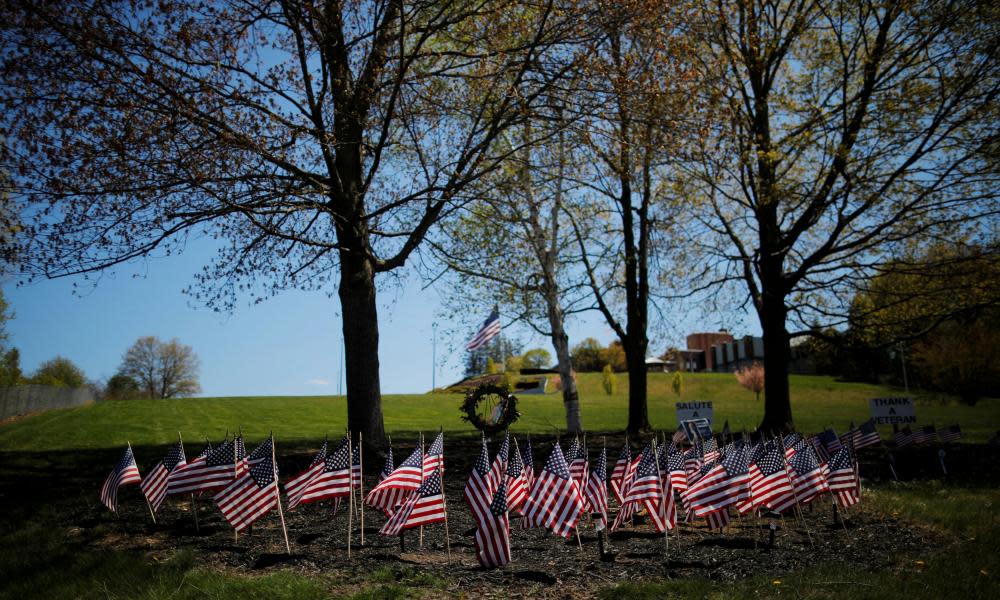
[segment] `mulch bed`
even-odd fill
[[[444,580],[442,593],[461,592],[487,597],[517,597],[541,594],[557,597],[580,597],[617,582],[653,579],[695,577],[726,581],[764,574],[779,577],[817,563],[836,562],[867,570],[881,569],[949,541],[940,533],[906,524],[889,515],[877,514],[863,503],[847,512],[842,522],[835,522],[828,497],[803,510],[801,520],[789,514],[783,519],[735,520],[725,533],[707,530],[703,524],[681,526],[679,534],[670,533],[667,561],[663,535],[655,534],[647,523],[611,533],[610,550],[615,554],[614,561],[600,561],[594,529],[589,523],[580,528],[580,542],[558,538],[543,530],[522,530],[512,524],[513,562],[502,570],[483,570],[475,560],[471,516],[461,494],[479,444],[474,438],[446,439],[447,471],[445,477],[448,501],[451,560],[447,554],[443,523],[424,528],[422,549],[418,530],[407,531],[403,552],[397,538],[385,538],[377,533],[385,518],[375,510],[365,510],[365,545],[361,546],[356,522],[350,561],[346,546],[347,511],[343,508],[335,515],[331,503],[323,502],[284,512],[293,555],[286,555],[277,512],[256,523],[252,532],[235,541],[233,533],[207,497],[199,501],[200,530],[196,530],[189,500],[169,498],[153,523],[136,487],[123,489],[118,496],[122,513],[117,519],[96,503],[102,475],[89,482],[94,491],[65,501],[64,522],[69,537],[79,536],[91,547],[115,547],[144,553],[152,560],[163,560],[180,548],[193,552],[200,564],[228,572],[252,575],[279,569],[326,576],[335,588],[353,592],[370,583],[372,571],[385,568],[403,574],[416,570]],[[949,447],[949,477],[969,477],[985,484],[997,478],[989,464],[997,450],[961,445]],[[896,468],[901,477],[940,476],[936,446],[896,453]],[[890,476],[882,450],[862,455],[861,475],[869,482]],[[305,466],[312,457],[309,449],[301,448],[278,459],[284,477]],[[381,459],[366,460],[365,489],[372,487]],[[536,466],[540,466],[550,446],[535,443]],[[777,525],[773,547],[768,545],[769,523]]]

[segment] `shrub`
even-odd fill
[[[751,366],[736,371],[735,375],[739,383],[745,388],[753,392],[757,401],[760,401],[760,395],[764,390],[764,368],[762,364],[758,362],[754,362]]]
[[[29,382],[38,385],[46,385],[56,387],[81,388],[86,384],[86,377],[82,370],[68,359],[58,356],[41,364]]]
[[[611,395],[615,392],[617,383],[616,376],[612,367],[610,364],[606,364],[602,371],[602,385],[607,395]]]

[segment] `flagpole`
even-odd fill
[[[363,475],[363,432],[359,430],[359,487],[360,520],[361,538],[361,546],[363,547],[365,543],[364,532],[364,498]],[[353,463],[352,465],[352,475],[353,473]]]
[[[423,465],[426,458],[424,452],[424,438],[422,432],[420,434],[421,456],[421,484],[424,480]],[[419,545],[420,549],[423,549],[423,525],[421,525],[419,529]],[[442,491],[443,489],[443,482],[442,484]]]
[[[285,519],[283,513],[278,484],[278,473],[275,454],[276,454],[272,431],[271,437],[272,451],[272,464],[274,472],[275,484],[275,495],[280,519],[286,545],[286,550],[289,556],[291,554]]]
[[[145,494],[140,490],[148,507],[151,515],[152,520],[154,525],[156,524],[156,520],[154,512],[150,503],[148,499]],[[130,441],[127,441],[127,445],[130,451],[132,451]],[[131,452],[133,456],[133,462],[134,460],[134,452]]]
[[[351,484],[351,476],[353,457],[353,449],[350,429],[347,430],[348,447],[348,457],[349,468],[348,472],[349,492],[349,511],[347,537],[348,558],[351,559],[351,543],[353,524],[353,517],[354,507],[353,502],[354,498],[353,493],[353,487]]]
[[[799,499],[793,483],[791,480],[789,472],[790,465],[787,457],[785,453],[783,438],[778,437],[781,439],[781,447],[785,473],[787,482],[791,488],[792,493],[795,500],[795,511],[799,521],[805,529],[811,545],[814,545],[808,525],[806,523],[799,504]]]
[[[669,568],[669,527],[667,527],[667,517],[665,508],[666,502],[665,492],[663,489],[661,473],[659,466],[659,458],[657,452],[657,436],[653,435],[652,446],[653,457],[655,461],[657,470],[657,481],[661,491],[660,512],[663,518],[664,528],[665,554],[667,561],[667,565]]]
[[[441,464],[439,461],[437,468],[440,484],[441,482],[442,501],[444,516],[444,520],[446,536],[446,546],[448,559],[448,563],[451,563],[450,539],[447,510],[447,500],[443,478]],[[421,528],[421,535],[422,533],[422,526]]]
[[[234,439],[233,449],[234,465],[234,481],[239,478],[238,472],[237,455],[237,444],[235,443],[239,436]],[[234,529],[234,534],[235,542],[233,542],[238,544],[238,530]],[[242,432],[242,427],[240,427],[240,437]],[[272,444],[272,450],[273,448],[273,442]]]

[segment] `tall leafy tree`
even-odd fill
[[[496,154],[496,137],[522,120],[522,109],[559,78],[558,51],[564,28],[574,17],[549,1],[434,2],[423,0],[240,0],[139,2],[82,0],[48,3],[16,1],[2,3],[3,37],[0,137],[6,140],[2,157],[18,197],[29,205],[24,261],[31,273],[54,277],[97,271],[140,257],[181,251],[189,235],[207,234],[219,240],[220,252],[198,281],[197,296],[216,308],[229,308],[240,298],[260,299],[288,287],[338,289],[343,323],[349,426],[372,444],[384,441],[379,376],[376,278],[403,266],[436,221],[463,198],[465,186],[495,169],[504,156]]]
[[[1000,76],[997,10],[993,3],[937,0],[922,2],[888,2],[845,0],[713,0],[703,23],[703,44],[695,55],[706,58],[705,72],[723,101],[724,117],[712,136],[707,136],[695,170],[695,193],[710,200],[699,236],[706,261],[695,277],[706,290],[738,284],[760,321],[764,340],[765,412],[761,428],[773,432],[793,425],[788,382],[789,338],[845,321],[853,291],[887,260],[902,254],[913,241],[975,236],[978,226],[998,214],[995,147],[999,132],[995,115]]]
[[[649,341],[648,330],[659,277],[666,268],[660,259],[673,253],[680,198],[674,192],[672,180],[687,143],[699,136],[706,115],[698,112],[704,97],[698,94],[687,27],[693,7],[688,3],[650,0],[631,0],[607,6],[594,21],[598,32],[587,48],[574,94],[576,111],[572,115],[576,161],[581,167],[573,180],[592,209],[584,216],[567,213],[577,245],[577,261],[592,297],[592,308],[600,313],[621,342],[628,366],[629,402],[627,430],[633,433],[648,429],[646,356]]]

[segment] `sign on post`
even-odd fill
[[[872,417],[877,425],[887,425],[916,423],[915,409],[912,398],[908,397],[887,397],[885,398],[876,398],[870,399],[870,412]]]
[[[713,419],[713,411],[712,402],[704,401],[698,402],[676,402],[676,414],[678,423],[685,421],[697,419],[706,419],[711,426]]]

